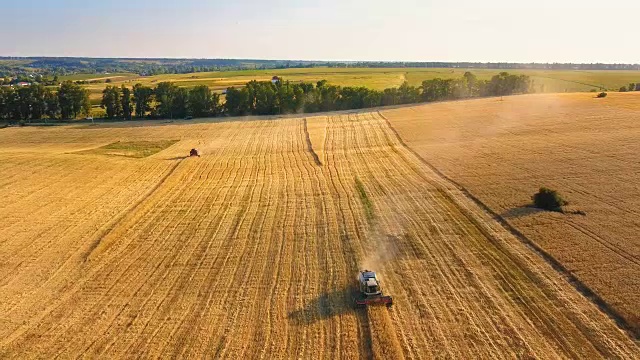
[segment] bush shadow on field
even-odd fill
[[[324,293],[309,302],[305,303],[305,306],[297,310],[292,311],[288,313],[288,318],[291,323],[295,325],[309,325],[319,321],[351,312],[355,312],[355,289],[349,288],[342,289]]]
[[[527,204],[525,205],[517,206],[504,211],[500,215],[501,217],[506,218],[518,218],[532,215],[540,212],[544,212],[545,210],[537,208],[532,204]]]

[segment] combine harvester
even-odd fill
[[[393,303],[393,297],[383,295],[381,284],[377,277],[375,272],[367,270],[362,270],[358,276],[359,294],[355,300],[356,307],[363,307],[367,305],[373,305],[384,304],[388,307],[391,307]]]

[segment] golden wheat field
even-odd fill
[[[26,127],[0,129],[0,358],[144,357],[273,358],[492,358],[635,358],[640,352],[638,344],[546,262],[450,182],[432,170],[403,143],[379,112],[367,112],[299,118],[171,123],[132,122],[93,126]],[[394,296],[394,306],[354,309],[352,299],[357,271],[365,267],[378,271],[387,294]],[[202,157],[185,158],[192,146],[201,150]]]
[[[637,337],[640,331],[640,192],[640,93],[612,93],[604,99],[596,99],[593,94],[531,95],[434,104],[409,108],[389,110],[382,112],[410,147],[429,163],[463,187],[561,263],[616,312]],[[540,186],[551,187],[568,199],[570,211],[583,211],[587,215],[565,214],[537,211],[528,207],[532,196]]]

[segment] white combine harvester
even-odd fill
[[[374,271],[367,270],[362,270],[358,276],[359,296],[355,300],[356,306],[360,306],[384,304],[389,307],[392,305],[393,301],[392,297],[383,295],[381,284]]]

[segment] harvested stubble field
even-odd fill
[[[591,94],[533,95],[443,103],[386,111],[382,112],[406,143],[433,166],[460,185],[558,261],[613,309],[636,335],[640,332],[640,93],[610,93],[607,98],[597,99]],[[569,211],[584,211],[587,216],[538,211],[527,206],[540,185],[558,190],[570,202]]]
[[[567,281],[449,182],[431,170],[403,144],[378,112],[283,119],[173,124],[136,123],[86,126],[6,128],[0,132],[0,357],[104,357],[341,358],[634,358],[640,349],[614,322],[575,290]],[[395,307],[353,310],[352,297],[357,270],[365,266],[377,270]],[[164,150],[142,159],[87,151],[111,144],[146,141],[180,140]],[[183,158],[194,145],[202,151],[202,158]]]

